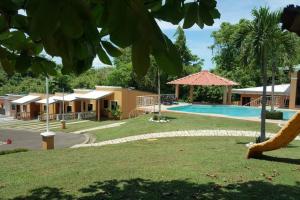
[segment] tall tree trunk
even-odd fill
[[[261,117],[261,129],[260,142],[264,141],[265,139],[265,130],[266,112],[266,95],[267,77],[267,68],[265,64],[265,51],[264,47],[262,48],[260,64],[262,76],[263,88],[262,100]]]
[[[275,80],[275,64],[273,61],[272,68],[272,85],[271,100],[271,111],[274,111],[274,102],[275,104],[274,99],[275,101],[274,94]]]

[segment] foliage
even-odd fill
[[[114,60],[115,67],[111,73],[108,76],[107,84],[125,87],[134,87],[137,89],[153,92],[157,92],[157,70],[158,66],[156,62],[154,57],[150,57],[151,66],[144,77],[140,77],[132,70],[131,55],[131,49],[127,48],[123,50],[123,54],[119,57]],[[171,75],[163,71],[160,71],[161,92],[166,94],[175,92],[171,86],[166,84],[168,82],[177,78],[201,71],[201,68],[203,64],[203,60],[192,54],[190,49],[187,47],[184,32],[179,26],[176,36],[175,46],[178,51],[183,59],[185,64],[181,73],[177,76]],[[187,96],[188,89],[183,88],[181,93],[183,97]]]
[[[116,108],[107,110],[112,114],[110,115],[114,118],[112,119],[116,119],[119,120],[122,114],[121,109],[120,111],[120,106],[118,105],[117,104]]]
[[[187,47],[186,42],[186,38],[184,32],[184,31],[181,27],[179,25],[174,35],[176,38],[175,45],[183,62],[184,66],[199,66],[199,70],[203,64],[203,59],[198,59],[200,58],[196,55],[193,55],[190,49]]]
[[[64,75],[58,72],[57,72],[55,76],[51,77],[49,83],[49,89],[50,93],[61,92],[64,90],[66,92],[72,92],[73,88],[78,88],[93,89],[97,85],[105,85],[107,77],[111,70],[111,68],[103,68],[99,69],[91,69],[82,74],[78,76],[72,74],[68,75]],[[18,94],[25,94],[30,92],[45,93],[45,77],[41,75],[36,75],[30,72],[24,73],[23,74],[17,73],[10,75],[4,72],[4,71],[0,66],[0,95],[3,95],[11,93]]]
[[[33,71],[52,75],[56,72],[54,63],[41,56],[44,50],[48,55],[61,57],[63,65],[62,73],[82,73],[91,67],[93,59],[97,56],[104,64],[112,65],[109,56],[116,57],[121,55],[119,48],[131,47],[133,68],[138,76],[145,75],[150,65],[150,54],[154,57],[159,67],[167,73],[180,73],[182,66],[182,62],[176,48],[169,38],[162,33],[155,19],[176,24],[183,20],[183,28],[189,28],[195,24],[202,28],[206,25],[210,26],[214,24],[214,19],[219,18],[220,14],[216,8],[216,0],[191,1],[185,0],[180,1],[176,0],[103,0],[99,1],[93,0],[8,0],[2,0],[0,4],[0,60],[3,67],[7,72],[19,71],[24,73],[30,66]]]
[[[223,87],[220,87],[213,86],[209,87],[199,87],[195,88],[194,95],[195,99],[193,100],[197,102],[210,103],[222,103],[223,95]]]
[[[282,120],[283,118],[283,112],[279,111],[266,111],[266,119],[271,119]]]

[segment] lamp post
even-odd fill
[[[64,109],[65,111],[64,98],[64,87],[63,89],[62,104],[62,114],[61,127],[62,129],[66,129],[65,114]]]
[[[53,149],[54,149],[54,139],[55,133],[49,131],[49,83],[48,76],[46,76],[46,132],[41,133],[42,139],[42,148],[46,150]]]

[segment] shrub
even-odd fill
[[[0,155],[12,154],[13,153],[26,152],[29,150],[27,149],[17,148],[19,149],[8,150],[0,151]]]
[[[283,112],[279,111],[266,111],[266,119],[270,119],[281,120],[283,119]]]
[[[117,107],[115,109],[109,110],[109,111],[114,119],[119,120],[121,117],[122,113],[120,109],[120,107],[118,104]]]

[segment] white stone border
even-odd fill
[[[91,144],[80,144],[72,146],[71,148],[88,147],[96,147],[114,144],[117,144],[129,142],[141,140],[159,138],[181,137],[189,137],[210,136],[218,136],[216,137],[224,136],[245,137],[255,137],[259,136],[260,133],[256,131],[250,131],[230,130],[187,130],[183,131],[174,131],[157,133],[153,133],[138,135],[121,138],[110,140],[100,142]],[[268,133],[267,132],[266,137],[272,137],[276,134]],[[299,136],[294,139],[296,140],[300,140]]]

